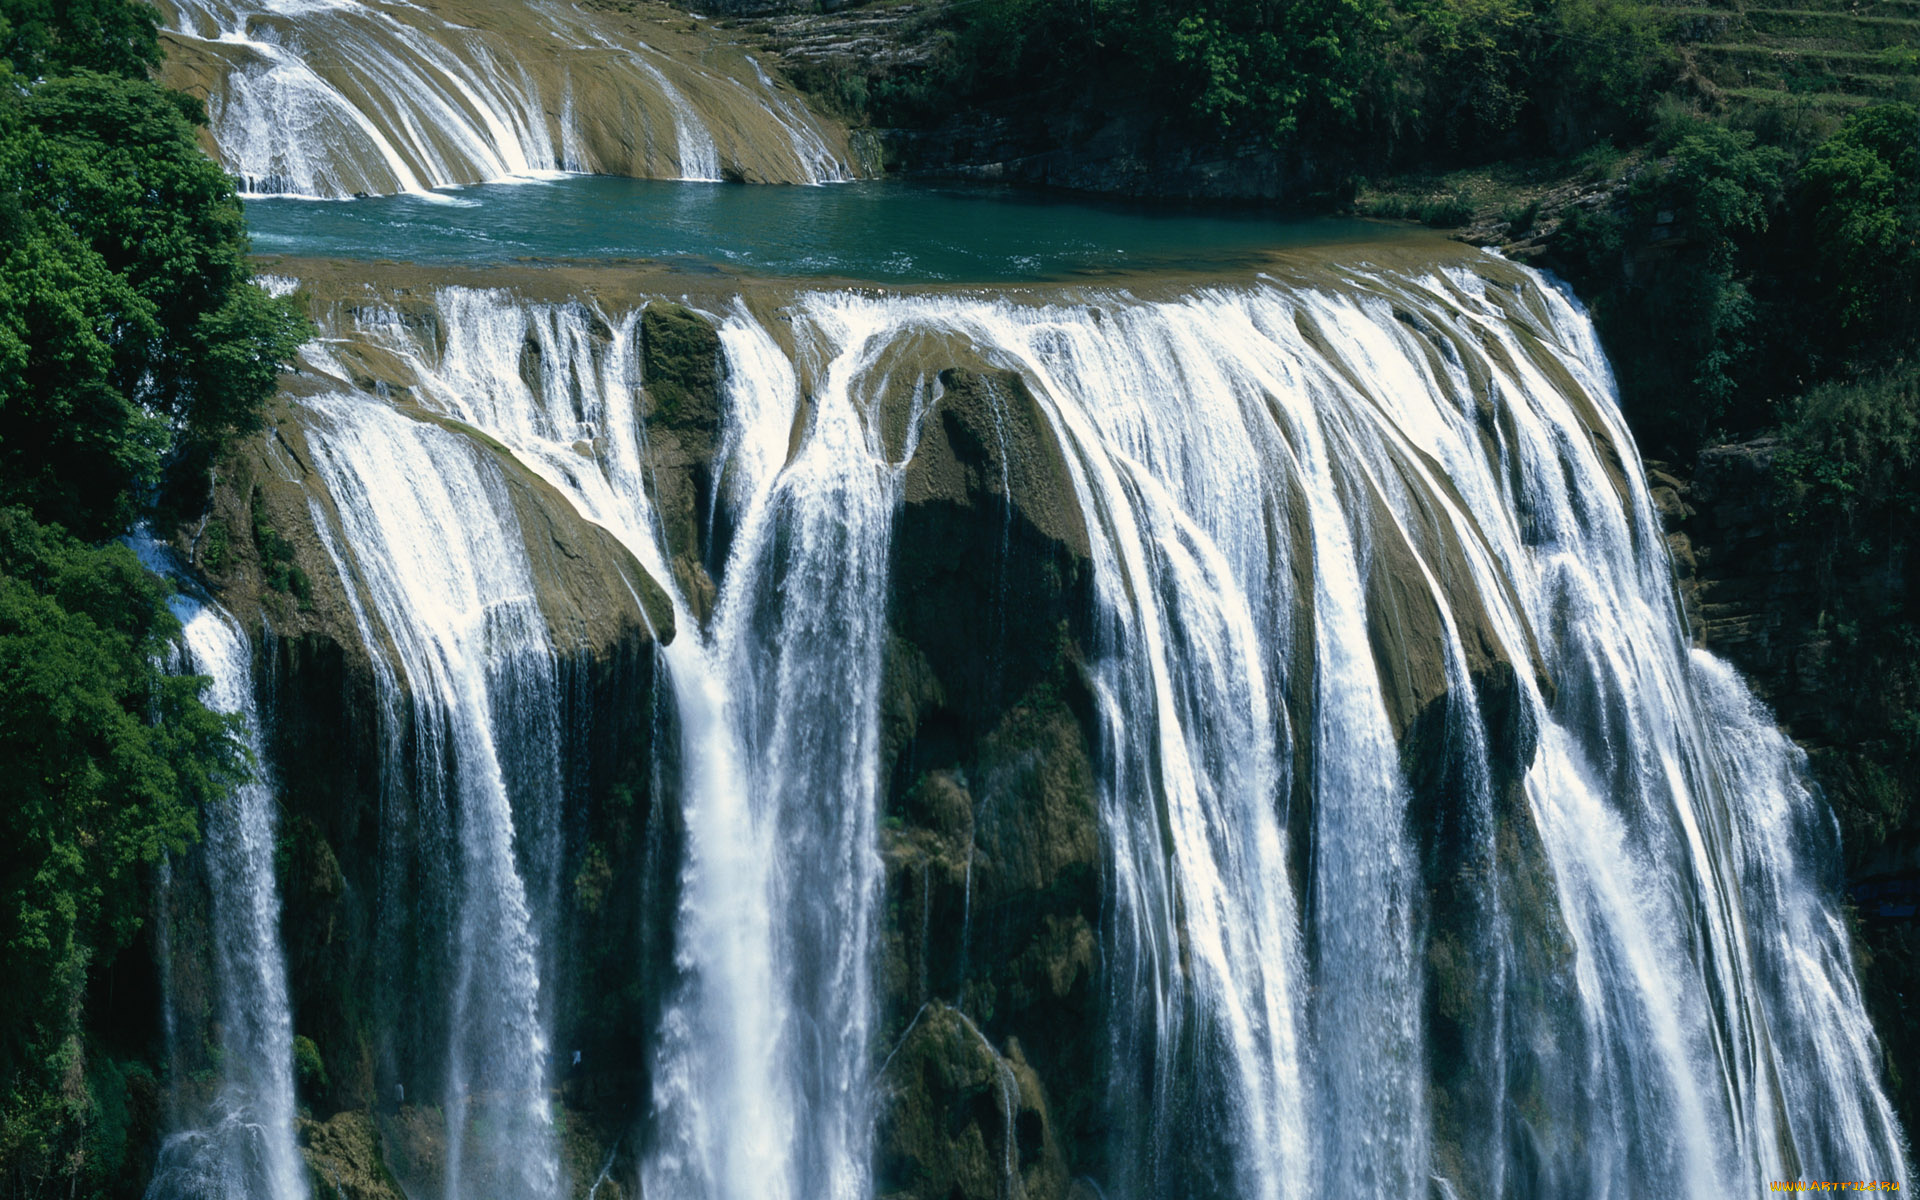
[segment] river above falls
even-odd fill
[[[754,187],[594,176],[570,176],[353,200],[249,199],[246,208],[256,253],[471,267],[539,260],[654,260],[664,264],[767,276],[834,277],[892,283],[1014,283],[1164,271],[1218,271],[1255,263],[1278,250],[1433,236],[1407,227],[1352,219],[1291,219],[1250,212],[1211,212],[1063,198],[1010,187],[934,185],[874,180],[823,187]]]

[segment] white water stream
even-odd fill
[[[416,823],[407,848],[426,860],[421,877],[442,894],[397,898],[404,911],[382,914],[389,921],[444,910],[442,992],[408,990],[401,1003],[434,1006],[447,1039],[444,1076],[431,1092],[415,1081],[416,1095],[431,1096],[443,1107],[446,1148],[443,1175],[447,1200],[480,1195],[529,1199],[556,1195],[561,1184],[555,1130],[548,1096],[550,1016],[541,982],[550,972],[561,816],[559,703],[553,652],[513,505],[498,467],[467,438],[402,416],[384,404],[350,396],[310,400],[309,444],[341,519],[337,540],[352,553],[347,583],[372,654],[383,660],[390,652],[400,669],[381,672],[384,716],[410,711],[410,729],[388,732],[388,746],[408,745],[409,754],[385,764],[385,788],[409,793]]]
[[[307,1200],[307,1171],[294,1142],[293,1036],[285,964],[279,940],[280,902],[274,871],[276,800],[264,765],[250,641],[235,619],[215,604],[183,590],[169,604],[182,626],[179,669],[210,678],[203,700],[211,710],[239,717],[243,743],[261,771],[204,813],[204,859],[211,904],[211,928],[222,1080],[204,1122],[174,1134],[164,1143],[147,1200]],[[132,543],[144,562],[158,573],[176,577],[176,566],[163,548],[141,534]]]

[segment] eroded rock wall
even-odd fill
[[[1095,782],[1096,725],[1078,666],[1093,618],[1088,534],[1061,448],[1025,385],[1012,373],[950,368],[905,472],[903,509],[896,529],[883,759],[891,774],[881,848],[887,867],[888,919],[882,935],[882,1026],[893,1049],[883,1069],[877,1181],[882,1196],[997,1198],[1010,1186],[1035,1199],[1064,1196],[1070,1162],[1082,1169],[1101,1153],[1099,1108],[1105,1081],[1097,964],[1101,882]]]

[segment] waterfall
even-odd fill
[[[674,509],[665,475],[692,437],[655,408],[639,364],[642,312],[449,287],[433,298],[443,336],[374,303],[341,313],[335,335],[407,387],[409,413],[349,387],[298,402],[335,519],[316,507],[369,648],[395,656],[412,712],[419,837],[444,837],[453,1036],[446,1073],[450,1195],[558,1195],[555,1134],[544,1102],[559,738],[552,649],[498,462],[448,421],[477,429],[621,543],[670,594],[679,636],[662,651],[679,738],[673,805],[683,831],[672,976],[652,1041],[637,1171],[648,1196],[849,1198],[873,1195],[878,948],[885,912],[879,852],[891,560],[902,482],[949,364],[1011,371],[1035,399],[1087,527],[1094,604],[1084,668],[1097,738],[1106,1196],[1126,1197],[1720,1194],[1799,1176],[1905,1178],[1904,1144],[1884,1094],[1832,881],[1837,835],[1802,761],[1728,667],[1688,645],[1656,516],[1587,317],[1542,277],[1493,259],[1422,270],[1328,269],[1148,298],[1114,290],[1021,296],[821,292],[710,304],[723,371],[704,502]],[[496,1107],[497,1164],[467,1167],[469,1104]],[[1018,1085],[1004,1065],[995,1076],[1010,1145]],[[964,1018],[992,1052],[991,1018]]]
[[[719,155],[711,134],[686,99],[661,70],[636,55],[632,57],[636,65],[654,80],[670,109],[675,137],[675,159],[678,165],[678,178],[682,180],[716,182],[722,178]]]
[[[795,159],[803,165],[806,172],[805,181],[811,183],[844,182],[854,179],[852,166],[830,146],[818,119],[795,97],[782,91],[757,60],[747,57],[758,91],[739,79],[732,80],[738,89],[759,100],[784,130],[790,142]]]
[[[704,660],[691,672],[673,662],[677,692],[689,674],[708,700],[688,707],[698,744],[686,748],[712,765],[687,788],[691,839],[680,919],[684,989],[667,1017],[655,1080],[660,1143],[642,1172],[645,1193],[733,1200],[761,1197],[853,1199],[867,1194],[865,1072],[869,960],[879,879],[874,843],[878,778],[877,730],[886,564],[896,476],[862,420],[854,391],[876,346],[868,329],[809,330],[844,352],[814,401],[804,442],[776,477],[747,456],[789,422],[796,397],[788,370],[748,380],[728,431],[747,504],[725,571]]]
[[[204,814],[204,856],[209,887],[222,1082],[203,1126],[172,1134],[165,1143],[147,1194],[149,1200],[307,1200],[306,1168],[294,1141],[293,1037],[285,964],[280,944],[280,902],[274,874],[275,795],[265,771],[253,685],[251,645],[237,622],[217,605],[182,590],[168,602],[182,626],[180,669],[210,678],[204,699],[211,709],[238,717],[244,745],[260,771]],[[162,546],[141,535],[134,547],[151,569],[177,578],[176,568]]]
[[[543,1198],[559,1194],[560,1169],[548,1089],[550,1012],[543,996],[557,888],[561,792],[559,703],[553,651],[513,504],[500,473],[466,438],[400,415],[377,401],[335,394],[308,400],[308,443],[340,522],[326,537],[370,655],[398,662],[377,672],[387,721],[410,709],[409,728],[387,731],[383,786],[414,813],[412,824],[393,830],[389,869],[418,854],[420,895],[394,894],[385,920],[419,919],[428,960],[397,984],[388,1005],[444,1004],[433,1027],[445,1031],[445,1065],[437,1080],[400,1078],[398,1086],[442,1105],[445,1124],[444,1195]]]
[[[833,132],[743,53],[714,54],[690,45],[661,50],[638,39],[651,26],[551,5],[496,9],[472,27],[400,0],[163,0],[168,20],[167,81],[206,96],[217,154],[246,194],[330,197],[399,192],[431,196],[431,189],[478,182],[549,177],[566,170],[667,178],[817,183],[852,178],[843,133]]]

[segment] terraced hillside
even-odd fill
[[[1704,5],[1694,2],[1667,8],[1672,31],[1703,77],[1730,100],[1843,109],[1885,99],[1920,100],[1920,0],[1799,0],[1796,7],[1775,7],[1746,0],[1722,0]]]

